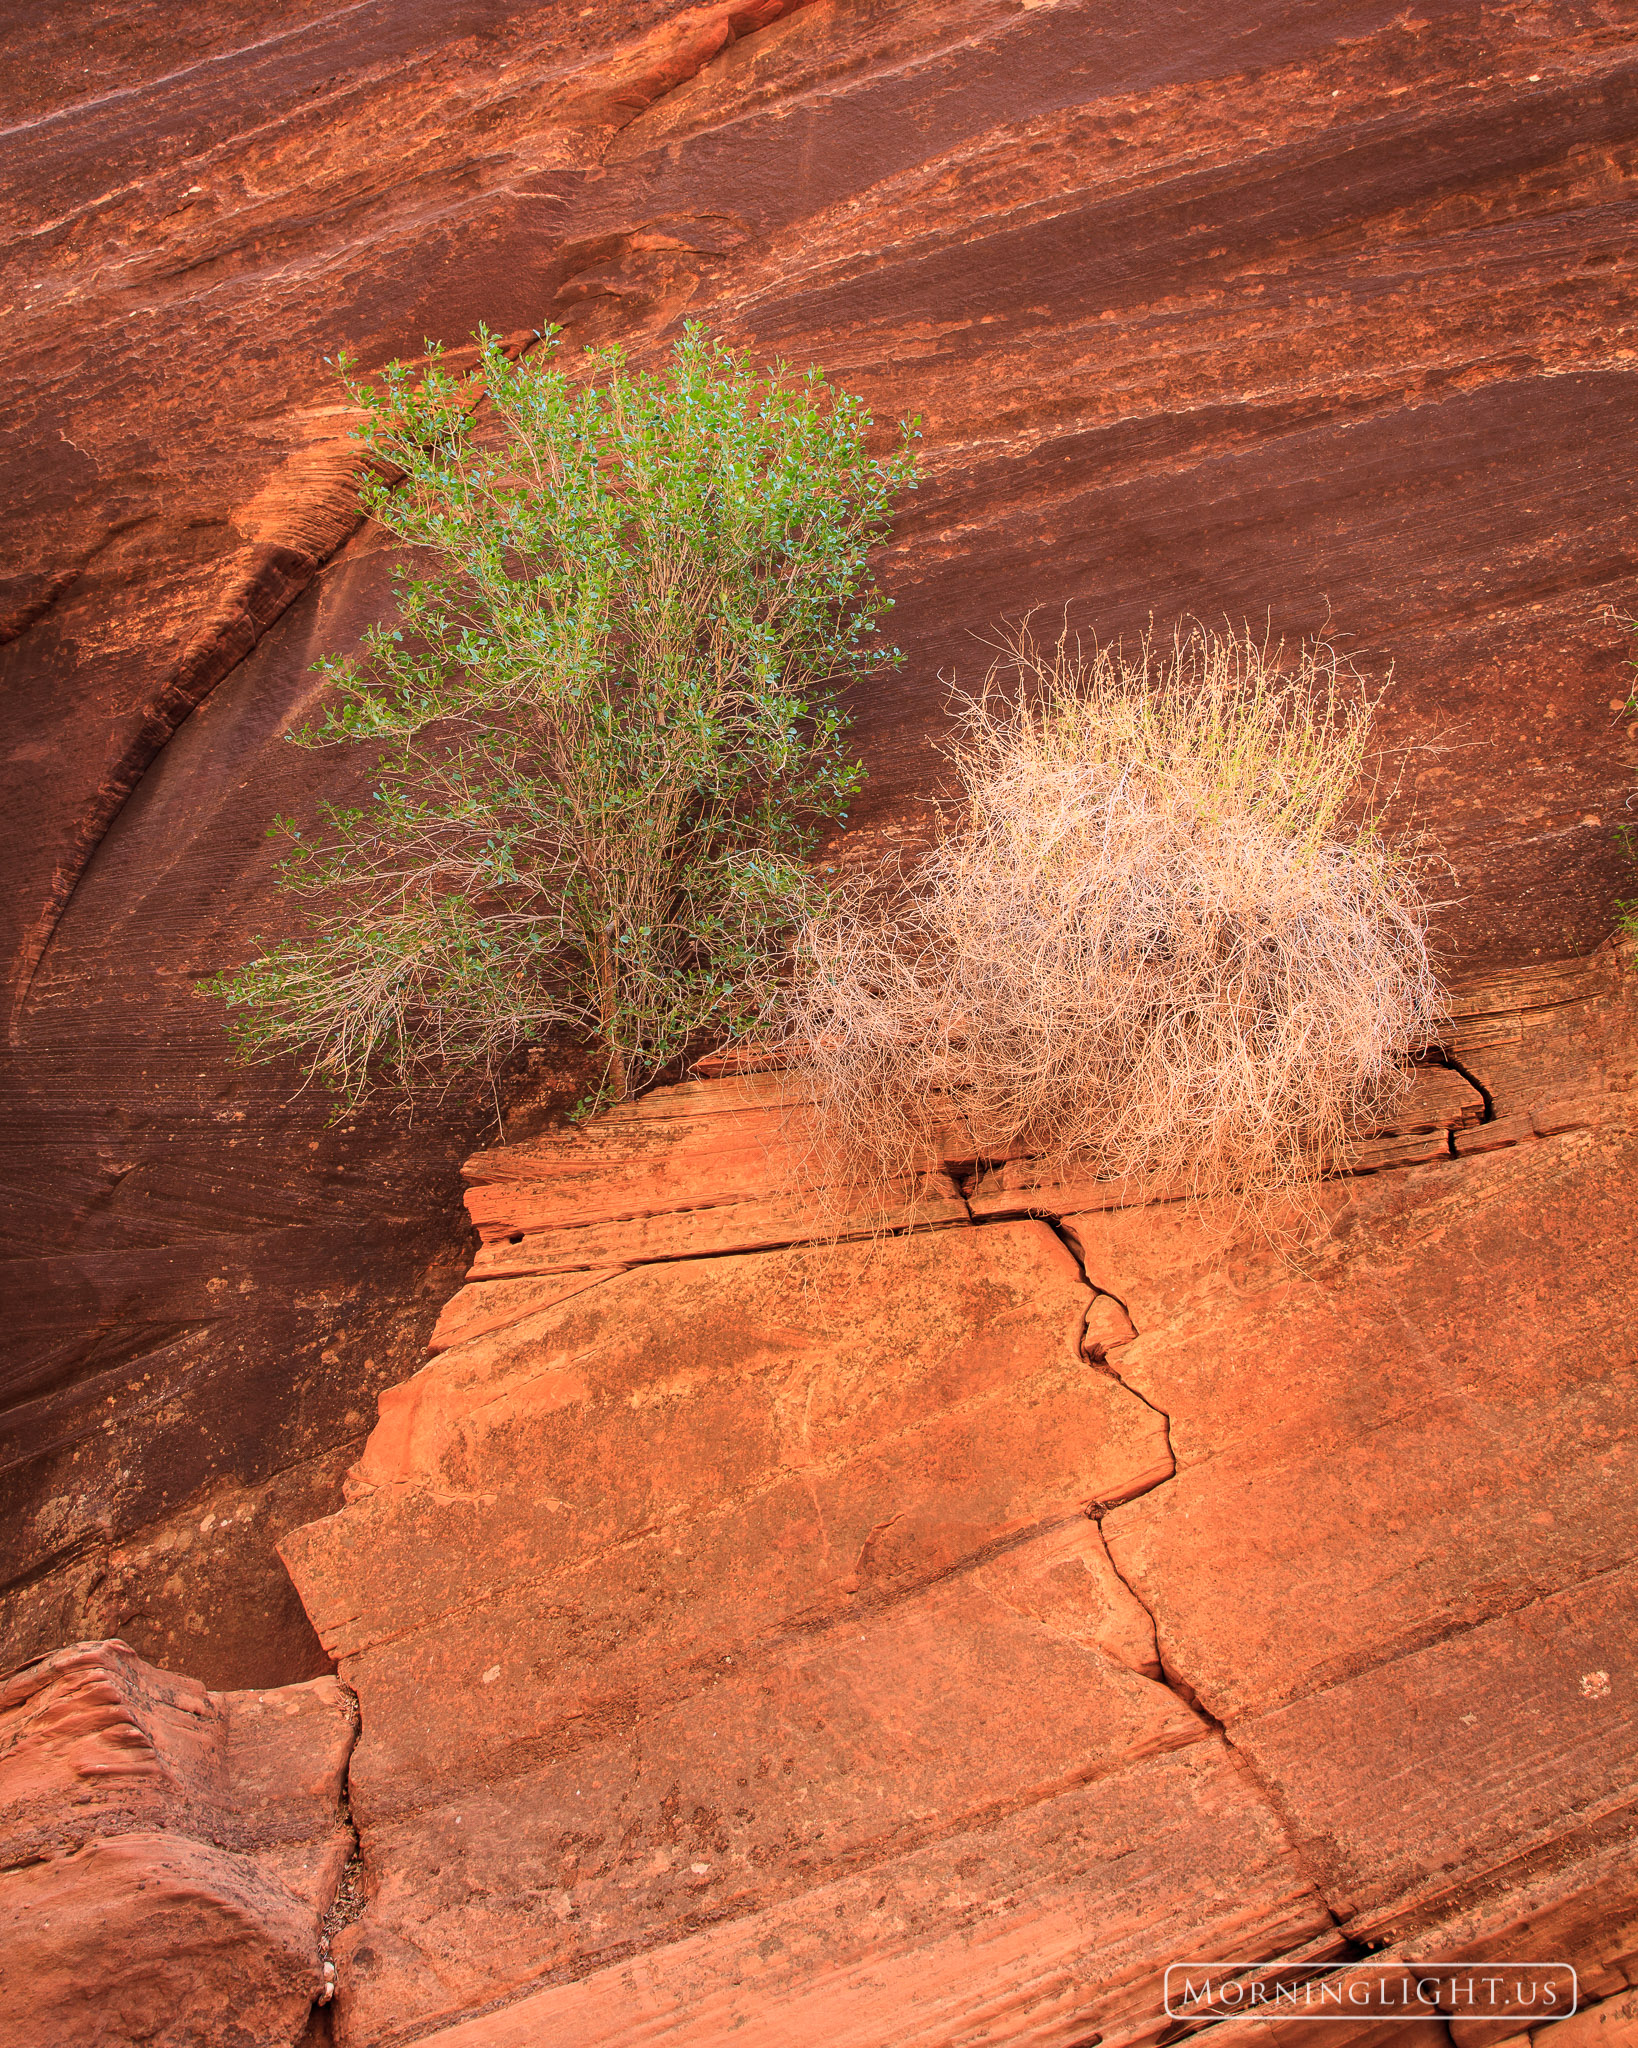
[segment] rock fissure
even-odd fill
[[[1479,1093],[1483,1103],[1482,1123],[1489,1123],[1497,1120],[1494,1098],[1479,1075],[1447,1049],[1441,1049],[1441,1060],[1447,1069],[1456,1073]]]
[[[708,1262],[731,1256],[758,1256],[799,1250],[819,1244],[856,1245],[933,1234],[952,1228],[967,1228],[970,1224],[1000,1219],[968,1217],[945,1221],[882,1226],[862,1225],[854,1230],[844,1230],[831,1237],[818,1237],[810,1230],[794,1233],[788,1237],[771,1236],[762,1241],[727,1251],[715,1248],[694,1251],[658,1252],[632,1258],[629,1269]],[[709,1219],[735,1208],[735,1203],[719,1203],[667,1210],[662,1215]],[[509,1273],[479,1271],[469,1276],[472,1285],[491,1285],[520,1275]],[[601,1269],[590,1262],[583,1266],[557,1269],[571,1274],[590,1274]],[[528,1233],[493,1241],[527,1245]],[[640,1215],[627,1220],[639,1222],[651,1220],[650,1216]]]
[[[1315,1897],[1340,1934],[1344,1924],[1326,1893],[1321,1874],[1304,1854],[1290,1814],[1284,1810],[1275,1790],[1235,1742],[1226,1724],[1216,1716],[1168,1659],[1158,1618],[1139,1586],[1123,1573],[1108,1543],[1103,1544],[1110,1570],[1146,1618],[1152,1635],[1160,1682],[1216,1737],[1277,1820],[1293,1862],[1302,1869]],[[1172,1416],[1127,1382],[1098,1346],[1098,1355],[1087,1357],[1126,1391],[1162,1418],[1173,1470],[1143,1490],[1146,1495],[1176,1479],[1177,1464],[1171,1441]],[[1127,1304],[1107,1288],[1092,1283],[1079,1242],[1054,1221],[1055,1234],[1075,1258],[1083,1280],[1093,1295],[1108,1295],[1129,1316]],[[1124,1502],[1089,1504],[1085,1514],[1099,1525],[1101,1541],[1103,1514]],[[1257,1958],[1259,1965],[1284,1965],[1296,1959],[1282,1952]],[[1344,1936],[1343,1946],[1349,1959],[1365,1953]],[[1179,2039],[1197,2030],[1179,2030]]]
[[[1161,1681],[1203,1724],[1227,1741],[1226,1729],[1168,1662],[1157,1616],[1142,1592],[1122,1571],[1107,1543],[1103,1547],[1111,1571],[1147,1619]],[[1170,1483],[1177,1475],[1177,1461],[1172,1441],[1172,1415],[1127,1381],[1108,1359],[1103,1346],[1088,1346],[1083,1336],[1083,1353],[1089,1362],[1162,1420],[1171,1470],[1129,1499],[1141,1498]],[[1130,1321],[1127,1303],[1109,1289],[1091,1281],[1081,1244],[1055,1220],[1050,1220],[1054,1233],[1076,1262],[1082,1281],[1092,1295],[1087,1312],[1089,1321],[1098,1295],[1114,1300]],[[1090,1503],[1084,1513],[1098,1524],[1101,1542],[1103,1516],[1115,1507],[1129,1504],[1127,1500]],[[1133,1323],[1133,1338],[1141,1334]]]
[[[1091,1342],[1083,1327],[1082,1356],[1160,1419],[1164,1430],[1166,1448],[1172,1470],[1144,1491],[1165,1484],[1176,1475],[1177,1463],[1172,1443],[1172,1417],[1154,1401],[1127,1381],[1107,1356],[1105,1344]],[[1114,1302],[1130,1324],[1130,1314],[1126,1302],[1113,1291],[1091,1280],[1081,1244],[1056,1218],[1042,1217],[1074,1261],[1090,1297],[1087,1307],[1088,1326],[1100,1297]],[[1132,1323],[1129,1336],[1122,1341],[1133,1341],[1141,1333]],[[1095,1503],[1100,1515],[1105,1508],[1125,1503]]]

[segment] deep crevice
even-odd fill
[[[1082,1354],[1095,1368],[1111,1378],[1129,1394],[1161,1419],[1164,1426],[1167,1452],[1172,1462],[1172,1471],[1165,1477],[1169,1479],[1176,1476],[1177,1462],[1171,1435],[1171,1416],[1138,1389],[1130,1385],[1110,1362],[1099,1347],[1096,1357],[1086,1347],[1083,1328]],[[1087,1271],[1083,1254],[1073,1238],[1056,1218],[1042,1216],[1037,1219],[1045,1223],[1074,1260],[1082,1281],[1091,1295],[1104,1294],[1116,1302],[1131,1321],[1128,1304],[1108,1289],[1092,1281]],[[1165,1484],[1167,1480],[1160,1480],[1155,1485]]]
[[[1155,1612],[1122,1571],[1106,1538],[1103,1547],[1112,1572],[1149,1620],[1162,1684],[1219,1739],[1238,1769],[1249,1779],[1257,1795],[1278,1823],[1294,1865],[1340,1936],[1343,1929],[1319,1876],[1302,1851],[1292,1819],[1248,1756],[1236,1745],[1225,1723],[1206,1706],[1193,1686],[1169,1662]],[[1171,1471],[1132,1499],[1142,1498],[1175,1479],[1178,1468],[1170,1414],[1128,1382],[1100,1351],[1096,1357],[1086,1349],[1083,1338],[1083,1356],[1157,1416],[1163,1422]],[[1056,1219],[1042,1218],[1074,1258],[1082,1280],[1094,1297],[1101,1293],[1118,1302],[1136,1331],[1136,1324],[1125,1301],[1091,1280],[1080,1247]],[[1106,1507],[1094,1503],[1086,1512],[1099,1523],[1101,1536]],[[1343,1934],[1344,1943],[1356,1955],[1365,1953]],[[1178,2034],[1195,2030],[1183,2027]]]
[[[342,1681],[343,1689],[351,1703],[353,1741],[349,1750],[338,1799],[338,1818],[351,1836],[351,1848],[324,1916],[319,1932],[319,1956],[326,1988],[314,2002],[300,2048],[318,2048],[333,2041],[337,1977],[332,1958],[333,1937],[361,1916],[367,1903],[361,1842],[351,1805],[350,1788],[351,1767],[362,1732],[361,1703],[356,1692]]]
[[[1438,1052],[1442,1064],[1468,1082],[1482,1098],[1483,1112],[1480,1120],[1481,1124],[1496,1121],[1496,1112],[1493,1097],[1482,1081],[1447,1048],[1440,1047]],[[1454,1150],[1454,1130],[1451,1134],[1453,1152]]]
[[[1101,1537],[1105,1514],[1133,1499],[1143,1498],[1176,1477],[1178,1468],[1170,1414],[1140,1390],[1132,1386],[1108,1360],[1100,1346],[1095,1352],[1086,1345],[1083,1323],[1082,1354],[1093,1367],[1104,1374],[1161,1420],[1170,1470],[1147,1487],[1119,1502],[1089,1504],[1086,1514],[1098,1523]],[[1105,1538],[1103,1548],[1113,1574],[1148,1619],[1162,1682],[1184,1706],[1220,1735],[1223,1725],[1203,1706],[1193,1688],[1168,1663],[1155,1612],[1121,1570]],[[1117,1301],[1131,1322],[1129,1307],[1122,1299],[1091,1281],[1080,1247],[1056,1219],[1042,1218],[1074,1260],[1082,1281],[1093,1298],[1102,1293]]]

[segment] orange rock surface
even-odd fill
[[[1285,9],[1108,0],[396,0],[111,4],[14,10],[0,116],[6,564],[0,568],[6,1033],[0,1052],[8,1352],[0,1392],[0,1712],[8,1716],[5,2017],[17,2040],[294,2040],[322,1971],[319,1924],[348,1841],[335,1801],[351,1719],[328,1657],[359,1690],[363,1914],[335,1937],[341,1995],[318,2027],[343,2044],[1038,2044],[1155,2041],[1161,1968],[1179,1956],[1565,1953],[1598,2003],[1554,2048],[1623,2048],[1634,1962],[1631,984],[1600,949],[1627,881],[1611,832],[1635,778],[1616,608],[1631,611],[1638,59],[1625,0],[1327,0]],[[1450,866],[1437,938],[1459,981],[1447,1054],[1280,1252],[1215,1216],[1049,1179],[1029,1158],[929,1161],[882,1243],[794,1193],[756,1088],[687,1090],[565,1145],[528,1130],[581,1083],[555,1056],[502,1103],[475,1085],[407,1120],[386,1104],[343,1115],[287,1069],[238,1069],[198,982],[286,929],[265,826],[368,788],[369,762],[283,744],[316,702],[313,672],[391,608],[381,536],[357,527],[345,422],[325,359],[350,346],[367,370],[488,321],[523,349],[546,322],[651,363],[688,317],[923,419],[925,476],[879,566],[907,662],[854,703],[871,785],[853,824],[870,852],[923,828],[948,675],[975,680],[997,621],[1040,603],[1109,634],[1188,612],[1337,635],[1398,678],[1381,711],[1397,810]],[[1309,2037],[1319,2048],[1496,2048],[1461,2020]],[[1222,2047],[1295,2048],[1291,2025],[1229,2022]]]
[[[333,1677],[266,1692],[217,1694],[146,1664],[118,1641],[77,1645],[22,1670],[0,1684],[0,2041],[12,2048],[98,2048],[137,2041],[155,2048],[273,2048],[300,2040],[327,1985],[320,1929],[354,1842],[340,1809],[355,1725],[351,1702]]]
[[[791,1242],[803,1110],[769,1077],[690,1084],[568,1136],[479,1154],[466,1169],[481,1235],[539,1259],[540,1275],[486,1278],[485,1246],[437,1335],[434,1361],[387,1396],[341,1512],[286,1539],[286,1561],[363,1717],[351,1778],[369,1900],[338,1944],[337,2039],[356,2048],[423,2036],[467,2048],[628,2042],[885,2043],[1155,2041],[1166,2028],[1159,1977],[1174,1961],[1563,1956],[1598,1998],[1638,1976],[1638,1667],[1632,1661],[1638,1384],[1633,1365],[1635,992],[1607,961],[1539,1007],[1527,1041],[1555,1093],[1507,1146],[1464,1152],[1524,1083],[1527,1033],[1500,1033],[1497,1069],[1429,1068],[1384,1131],[1273,1240],[1251,1218],[1163,1201],[1117,1209],[1008,1165],[946,1161],[959,1192],[907,1233],[849,1240],[832,1204],[808,1203],[809,1244]],[[733,1216],[735,1250],[654,1254],[666,1221]],[[1487,2048],[1499,2024],[1461,2019],[1461,2048]],[[562,1246],[579,1232],[600,1261],[571,1270]],[[1433,1132],[1433,1151],[1382,1149]]]

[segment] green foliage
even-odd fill
[[[589,354],[580,375],[559,363],[555,334],[517,363],[486,330],[471,374],[391,365],[376,388],[340,370],[362,418],[363,506],[411,551],[395,568],[398,623],[371,627],[360,654],[319,664],[340,700],[317,724],[291,735],[301,745],[365,744],[380,749],[377,788],[362,808],[327,807],[311,839],[288,819],[281,882],[310,903],[309,931],[209,985],[244,1014],[232,1027],[249,1058],[298,1050],[311,1073],[352,1095],[383,1070],[408,1086],[449,1067],[484,1066],[558,1025],[601,1045],[607,1094],[626,1095],[698,1035],[731,1036],[756,1025],[788,935],[825,897],[810,860],[821,821],[844,818],[864,772],[849,752],[838,688],[902,657],[875,638],[883,601],[866,568],[897,491],[914,485],[913,422],[877,457],[863,403],[810,373],[766,375],[691,326],[661,376],[630,374],[617,350]]]

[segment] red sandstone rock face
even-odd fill
[[[1638,2038],[1638,1992],[1630,1992],[1621,1996],[1598,2002],[1563,2024],[1556,2037],[1560,2048],[1629,2048]]]
[[[1434,1069],[1282,1242],[1224,1213],[1164,1202],[1117,1210],[1083,1189],[966,1161],[965,1192],[902,1236],[851,1242],[834,1206],[809,1205],[810,1245],[793,1245],[787,1152],[802,1148],[802,1110],[758,1079],[666,1089],[578,1135],[482,1152],[466,1168],[484,1247],[437,1331],[435,1361],[387,1395],[342,1513],[293,1533],[285,1552],[317,1630],[359,1695],[364,1730],[351,1773],[369,1900],[338,1944],[337,2040],[357,2048],[421,2037],[462,2048],[661,2044],[1155,2043],[1167,2033],[1160,1974],[1177,1960],[1567,1958],[1619,2039],[1619,1994],[1638,1977],[1638,1678],[1632,1520],[1636,991],[1610,959],[1461,1002],[1452,1044],[1472,1067]],[[1252,2027],[1257,2048],[1436,2048],[1448,2033],[1286,2022]],[[1514,2024],[1459,2020],[1455,2048],[1491,2048]],[[664,1231],[731,1225],[732,1252]],[[517,1272],[489,1278],[488,1250],[513,1241]],[[1499,1147],[1466,1149],[1506,1120],[1525,1126]]]
[[[880,829],[927,789],[943,667],[971,676],[1002,613],[1067,600],[1108,631],[1191,607],[1306,630],[1325,617],[1399,666],[1389,736],[1412,743],[1403,788],[1453,864],[1451,942],[1473,963],[1582,952],[1605,931],[1615,871],[1605,826],[1630,783],[1630,749],[1607,709],[1621,671],[1599,604],[1631,601],[1633,68],[1630,27],[1615,0],[1473,5],[1334,0],[1294,10],[970,0],[519,7],[500,0],[324,9],[228,7],[33,12],[14,37],[0,150],[7,204],[7,784],[9,1287],[17,1349],[4,1383],[13,1655],[102,1631],[234,1685],[304,1675],[324,1662],[272,1559],[272,1538],[330,1504],[380,1389],[405,1375],[464,1255],[455,1170],[490,1112],[471,1101],[342,1123],[282,1073],[238,1073],[193,982],[277,930],[265,820],[352,788],[361,768],[276,744],[313,698],[308,663],[349,645],[385,602],[379,556],[353,530],[343,426],[321,358],[351,344],[369,366],[489,323],[656,351],[688,314],[799,362],[819,358],[879,408],[925,415],[928,477],[883,565],[908,665],[858,705]]]
[[[294,1534],[285,1551],[317,1628],[366,1704],[352,1795],[379,1881],[369,1912],[342,1941],[345,2039],[376,2041],[551,1977],[580,1977],[627,1950],[666,1945],[711,1922],[758,1916],[859,1866],[889,1869],[924,1938],[963,1859],[986,1858],[994,1820],[1027,1811],[994,1851],[1034,1881],[1073,1873],[1074,1842],[1109,1823],[1119,1799],[1038,1815],[1040,1799],[1209,1738],[1208,1726],[1156,1681],[1152,1639],[1083,1508],[1146,1489],[1171,1468],[1161,1419],[1080,1355],[1088,1293],[1071,1257],[1041,1222],[1025,1222],[839,1247],[643,1266],[442,1355],[388,1402],[341,1516]],[[1248,1908],[1259,1931],[1307,1915],[1301,1882],[1267,1843],[1270,1889]],[[1218,1757],[1186,1768],[1180,1782],[1259,1830]],[[777,1919],[793,1933],[821,1909],[807,1899]],[[1045,1936],[1030,1911],[1009,1938],[1022,1949]],[[879,1911],[846,1933],[864,1956]]]
[[[300,2039],[325,1983],[319,1931],[353,1844],[339,1806],[355,1728],[350,1700],[331,1677],[268,1692],[218,1694],[149,1666],[117,1642],[78,1645],[15,1674],[0,1686],[0,1924],[0,2042],[20,2048],[142,2042],[160,2048],[263,2048]]]

